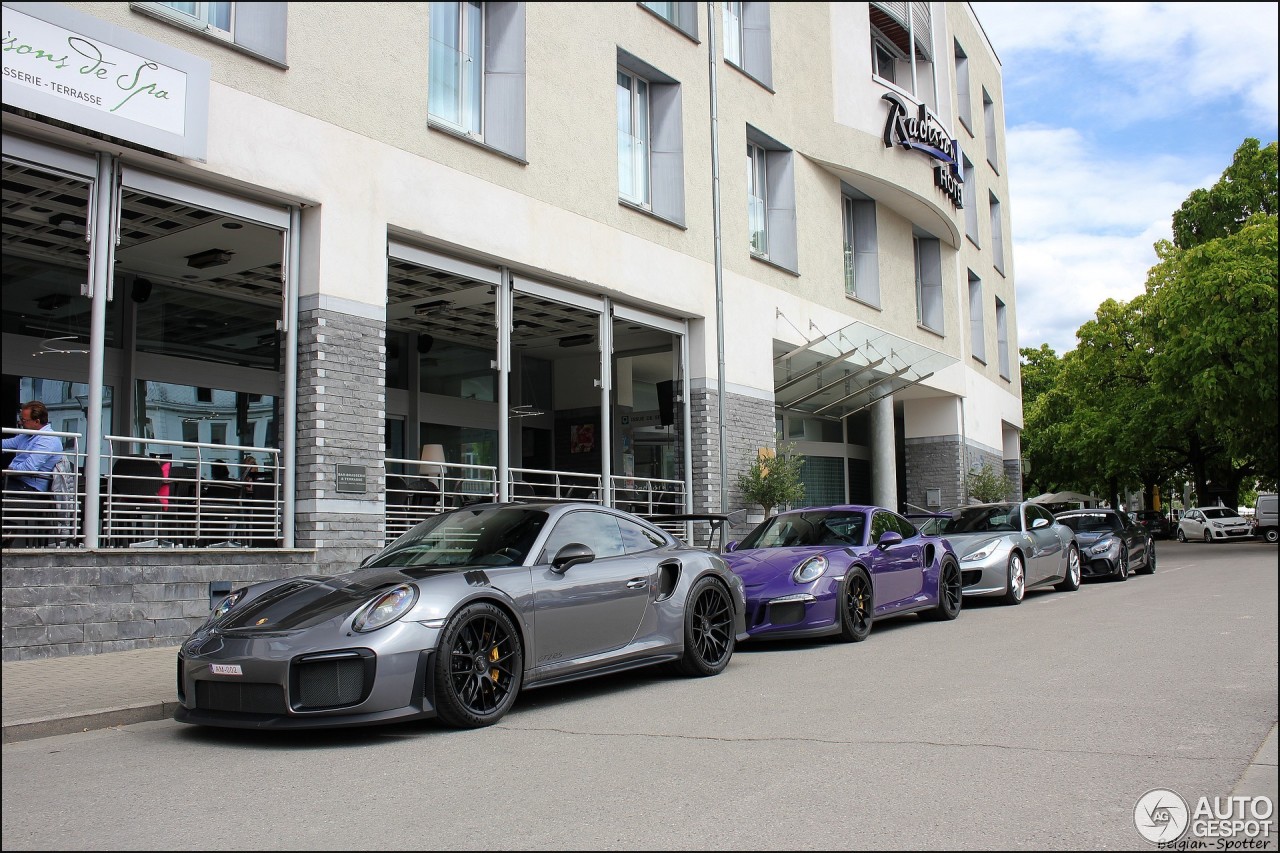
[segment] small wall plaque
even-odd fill
[[[337,464],[335,473],[336,491],[340,493],[364,493],[366,489],[365,466]]]

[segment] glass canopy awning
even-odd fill
[[[791,350],[785,342],[774,341],[775,404],[782,408],[838,419],[847,417],[894,393],[926,379],[937,371],[956,363],[958,359],[860,322],[856,322]]]

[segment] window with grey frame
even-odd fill
[[[962,203],[964,207],[965,233],[967,238],[975,245],[981,247],[978,223],[976,172],[973,164],[966,155],[962,154],[962,174],[963,178],[962,193]]]
[[[693,2],[642,2],[638,4],[645,8],[691,38],[697,39],[697,4]]]
[[[970,327],[971,348],[972,356],[979,361],[986,364],[985,335],[985,329],[983,311],[983,291],[981,279],[970,270],[968,275]]]
[[[772,87],[771,60],[771,38],[769,2],[722,2],[724,47],[724,59],[765,86]]]
[[[871,39],[870,50],[872,71],[876,77],[910,94],[936,111],[938,102],[933,62],[934,55],[932,10],[929,2],[870,2],[868,6]]]
[[[958,40],[953,40],[953,48],[956,88],[957,110],[957,117],[965,128],[972,134],[971,94],[969,74],[968,57]]]
[[[917,319],[919,324],[941,335],[944,331],[943,290],[941,263],[940,241],[932,236],[916,234],[913,238],[917,304]]]
[[[286,46],[287,2],[132,2],[129,7],[154,17],[205,34],[279,65],[286,65]]]
[[[994,102],[984,86],[982,91],[986,157],[987,162],[999,173],[996,131],[996,123]]]
[[[748,207],[751,254],[794,272],[798,269],[793,151],[748,125],[747,132]]]
[[[880,293],[878,277],[878,245],[875,201],[855,195],[849,190],[842,197],[844,248],[845,295],[880,308]]]
[[[1003,275],[1005,271],[1005,266],[1001,204],[994,194],[989,193],[992,262],[995,269]]]
[[[649,84],[645,79],[620,67],[617,72],[617,99],[619,194],[623,199],[645,207],[650,206],[649,129]]]
[[[521,159],[525,156],[525,4],[516,2],[431,2],[428,118],[432,124],[458,133],[508,155]]]
[[[1007,308],[1003,301],[996,297],[995,302],[997,342],[999,373],[1001,377],[1007,380],[1011,379],[1010,364],[1010,356],[1008,334]]]
[[[619,50],[616,88],[618,117],[619,194],[621,201],[640,207],[668,221],[682,225],[685,220],[683,138],[681,85],[672,78],[627,52]]]

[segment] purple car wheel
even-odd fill
[[[689,594],[685,610],[685,651],[676,664],[677,671],[689,676],[700,677],[716,675],[726,667],[733,652],[735,643],[733,606],[727,590],[717,580],[704,576],[695,583]]]
[[[939,572],[938,589],[938,603],[935,608],[919,612],[922,618],[937,621],[947,621],[955,619],[959,614],[962,606],[963,590],[962,576],[957,562],[952,557],[948,556],[943,559]]]
[[[437,648],[436,671],[437,714],[443,723],[458,728],[478,728],[496,723],[511,707],[521,686],[523,671],[521,642],[512,622],[504,611],[492,604],[482,602],[468,606],[456,614],[446,627]]]
[[[862,567],[854,567],[845,580],[840,617],[841,639],[850,642],[859,642],[866,639],[871,630],[873,618],[872,591],[870,579]]]

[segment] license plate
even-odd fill
[[[234,664],[210,664],[210,670],[212,674],[234,676],[241,676],[243,673],[240,665]]]

